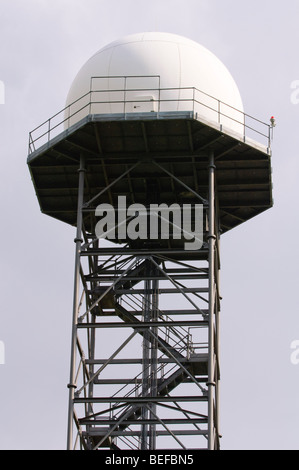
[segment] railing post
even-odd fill
[[[124,115],[126,112],[126,99],[127,83],[127,78],[125,75],[124,80]]]
[[[51,117],[48,121],[48,143],[50,140],[50,135],[51,127],[50,129],[51,123]]]
[[[158,95],[158,114],[160,113],[161,97],[161,91],[160,84],[159,82]]]
[[[160,112],[161,98],[161,78],[159,74],[158,79],[158,87],[159,85],[158,92],[158,116]]]
[[[90,90],[89,95],[89,114],[91,114],[92,100],[92,90]]]
[[[193,87],[193,116],[195,112],[195,87]]]
[[[31,150],[31,146],[33,142],[32,135],[31,131],[29,134],[29,141],[28,154],[30,155],[32,153]]]

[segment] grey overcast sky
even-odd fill
[[[299,95],[294,87],[299,86],[299,34],[299,0],[253,0],[249,2],[232,0],[0,0],[0,79],[5,87],[5,104],[0,104],[1,200],[1,283],[0,340],[5,344],[5,364],[0,366],[0,449],[65,449],[71,324],[74,251],[74,229],[41,214],[26,164],[29,131],[63,108],[70,85],[78,70],[91,55],[111,41],[128,34],[147,31],[162,31],[183,35],[207,47],[225,63],[239,86],[246,112],[267,122],[273,114],[277,121],[273,144],[273,158],[274,208],[222,237],[221,386],[221,417],[222,449],[299,449],[299,366],[291,362],[291,343],[299,338],[298,214],[299,146]]]

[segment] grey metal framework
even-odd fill
[[[220,288],[219,283],[220,257],[219,236],[272,206],[270,147],[227,133],[222,126],[203,122],[194,111],[103,114],[91,114],[46,142],[37,150],[30,149],[28,164],[41,209],[44,213],[76,227],[76,246],[69,399],[68,434],[68,449],[205,449],[216,450],[220,448],[219,407],[219,382],[220,378],[219,345]],[[96,206],[101,203],[108,203],[117,209],[117,198],[125,195],[129,204],[139,203],[147,207],[151,204],[202,204],[204,217],[203,245],[196,251],[185,250],[182,240],[161,237],[157,240],[122,238],[115,243],[99,240],[96,235]],[[35,142],[30,135],[30,146]]]

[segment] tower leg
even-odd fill
[[[79,174],[78,195],[77,218],[77,226],[75,244],[76,242],[75,257],[74,290],[73,305],[73,321],[72,326],[71,349],[70,380],[68,385],[69,391],[68,429],[67,432],[67,449],[72,451],[73,443],[74,401],[76,385],[76,372],[77,338],[77,329],[79,305],[80,274],[80,258],[81,246],[83,241],[82,236],[82,220],[83,222],[82,212],[84,192],[84,186],[85,164],[84,157],[81,155]]]
[[[219,441],[218,404],[219,398],[218,391],[219,371],[218,362],[219,320],[219,269],[217,256],[219,244],[218,233],[218,223],[216,205],[215,180],[215,169],[214,152],[210,150],[209,159],[209,193],[208,230],[209,260],[209,349],[208,374],[208,450],[215,450],[219,448]]]
[[[157,327],[151,327],[144,333],[143,348],[143,380],[142,395],[145,397],[157,397],[157,376],[158,344],[155,338],[157,334]],[[144,307],[144,313],[143,317],[145,322],[158,322],[158,281],[155,279],[145,280]],[[156,424],[143,424],[142,429],[141,450],[155,450],[156,446]],[[151,420],[155,421],[156,417],[156,403],[151,403],[143,407],[142,416],[144,420]],[[155,267],[146,259],[146,277],[153,278],[157,275]]]

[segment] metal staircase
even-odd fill
[[[202,440],[202,448],[206,448],[208,415],[207,411],[208,393],[206,384],[208,380],[208,282],[209,272],[207,259],[183,261],[160,254],[153,256],[125,256],[129,249],[121,248],[107,249],[107,254],[103,256],[105,249],[92,248],[87,240],[86,250],[82,250],[81,257],[88,260],[88,274],[83,275],[86,311],[79,317],[78,332],[85,333],[85,349],[89,354],[88,359],[82,354],[80,363],[83,381],[75,393],[75,404],[81,406],[82,414],[76,418],[78,437],[82,447],[88,449],[156,449],[157,438],[164,440],[167,446],[183,449],[190,448],[190,439]],[[103,359],[96,355],[96,344],[100,343],[99,332],[103,337],[103,343],[108,350],[114,337],[119,347]],[[175,296],[185,305],[170,309],[166,306],[175,305]],[[135,356],[138,350],[143,352],[139,357]],[[128,352],[132,344],[133,356]],[[122,342],[116,335],[121,334]]]

